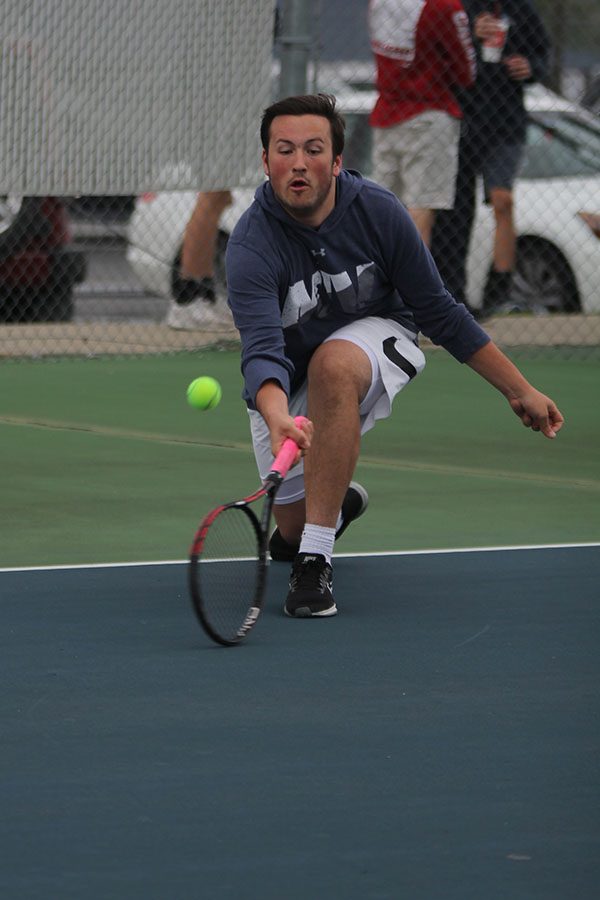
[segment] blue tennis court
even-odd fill
[[[8,900],[42,898],[262,898],[374,900],[403,898],[595,899],[600,876],[599,681],[599,619],[600,545],[337,557],[335,591],[341,615],[329,620],[289,620],[281,610],[289,567],[272,564],[267,609],[245,645],[226,649],[211,644],[197,625],[189,602],[184,563],[13,570],[0,573],[3,618],[2,863],[0,893]]]

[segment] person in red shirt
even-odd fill
[[[470,35],[469,21],[460,0],[369,0],[369,26],[371,45],[376,62],[378,98],[370,117],[370,123],[374,129],[374,180],[393,191],[407,207],[425,243],[429,246],[436,209],[452,209],[454,202],[461,110],[454,97],[453,87],[470,87],[476,76],[475,54]]]

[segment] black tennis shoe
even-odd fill
[[[368,491],[359,483],[352,481],[347,490],[341,509],[342,521],[340,526],[336,533],[336,540],[341,536],[350,524],[361,516],[366,511],[369,501]]]
[[[289,585],[289,589],[284,608],[286,615],[293,617],[326,617],[335,615],[338,611],[332,594],[333,578],[332,568],[321,554],[303,553],[297,553],[292,568]]]
[[[369,500],[368,494],[365,488],[357,482],[351,482],[348,488],[341,507],[342,523],[336,533],[336,540],[340,537],[349,525],[363,514],[367,508]],[[292,562],[298,553],[299,545],[293,545],[288,543],[282,538],[277,527],[272,534],[269,543],[270,556],[273,561],[279,561]]]

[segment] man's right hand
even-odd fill
[[[300,430],[296,425],[294,419],[289,413],[287,396],[278,381],[270,380],[261,385],[256,396],[256,406],[267,424],[270,433],[272,454],[276,456],[286,438],[291,437],[298,445],[300,449],[296,463],[304,452],[309,449],[313,433],[313,423],[307,419]]]
[[[300,449],[297,457],[294,462],[294,466],[310,447],[313,434],[313,422],[307,419],[299,429],[293,418],[288,416],[287,418],[269,425],[272,451],[274,456],[276,456],[286,438],[292,438],[298,445]]]
[[[492,39],[498,29],[496,17],[490,13],[481,13],[474,19],[474,33],[477,39],[482,42]]]

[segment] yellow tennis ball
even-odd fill
[[[220,384],[213,378],[209,376],[204,376],[194,379],[187,388],[187,401],[193,407],[200,410],[207,410],[212,409],[218,405],[222,396],[222,390]]]

